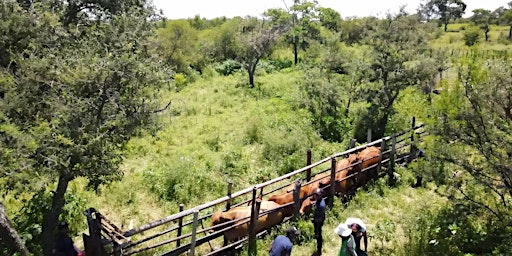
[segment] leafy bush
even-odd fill
[[[215,69],[219,74],[226,76],[230,75],[236,72],[241,70],[242,66],[242,64],[241,63],[231,59],[229,59],[216,66]]]
[[[277,58],[279,59],[273,59],[269,61],[277,70],[281,70],[287,68],[289,68],[293,66],[293,61],[288,59],[283,59]]]
[[[350,132],[350,121],[345,114],[345,110],[342,101],[338,85],[327,81],[321,77],[317,71],[309,71],[304,80],[300,82],[300,87],[305,95],[302,99],[301,106],[309,110],[312,116],[312,122],[315,128],[320,134],[323,139],[332,142],[341,142]]]
[[[180,73],[176,73],[174,76],[174,81],[175,87],[177,92],[181,91],[187,84],[188,83],[187,78],[184,74]]]
[[[472,26],[470,27],[464,31],[464,39],[465,45],[470,46],[471,46],[478,43],[480,39],[481,35],[481,31],[478,27],[474,26]]]
[[[154,166],[144,173],[144,177],[151,191],[158,195],[163,201],[173,201],[186,204],[198,198],[205,198],[205,192],[214,195],[220,195],[225,188],[225,183],[222,179],[222,175],[217,174],[209,168],[206,167],[207,164],[203,161],[199,161],[186,157],[177,157],[170,160],[158,161]]]

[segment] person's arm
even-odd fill
[[[367,250],[368,240],[366,230],[363,234],[364,240],[364,251],[367,252]]]

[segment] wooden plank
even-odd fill
[[[180,237],[182,233],[183,219],[183,217],[180,217],[178,220],[178,225],[177,236]],[[181,213],[184,209],[184,206],[185,205],[181,204],[179,206],[179,210]],[[177,243],[177,248],[180,247],[181,239],[179,239],[175,242]]]
[[[335,188],[336,180],[336,159],[337,158],[333,157],[331,159],[331,168],[330,179],[329,198],[329,206],[332,207],[334,203]]]
[[[307,152],[306,166],[310,166],[311,165],[312,157],[312,153],[311,149],[308,149]],[[311,168],[308,168],[306,171],[306,180],[309,181],[311,180]]]
[[[196,237],[198,214],[198,210],[195,210],[193,214],[193,218],[194,220],[192,228],[192,233],[191,244],[189,254],[189,256],[194,256],[195,254]]]
[[[295,182],[295,187],[293,192],[294,206],[294,217],[299,217],[299,212],[301,204],[300,192],[301,188],[301,184],[299,179],[298,178]]]
[[[256,199],[256,193],[254,193],[253,196],[253,202],[256,202],[251,206],[253,206],[251,212],[251,218],[249,226],[249,245],[248,252],[249,250],[249,255],[257,255],[257,251],[256,238],[257,232],[256,232],[258,224],[259,213],[261,204],[261,200],[260,199]],[[253,191],[256,192],[256,189]]]

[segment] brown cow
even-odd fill
[[[336,167],[336,175],[335,177],[336,181],[335,191],[338,192],[344,193],[347,186],[347,181],[338,182],[340,180],[344,178],[352,167],[348,167],[357,161],[357,156],[353,154],[346,158],[341,160],[337,162]],[[309,190],[307,195],[312,195],[316,192],[318,188],[323,188],[330,185],[330,173],[322,173],[318,174],[311,180],[315,181],[309,184]],[[315,197],[311,196],[304,200],[299,213],[303,214],[309,210],[311,206],[315,201]],[[324,190],[324,196],[329,194],[329,190]]]
[[[214,232],[227,227],[219,224],[234,220],[247,217],[247,219],[240,220],[227,225],[232,226],[242,222],[248,222],[227,230],[224,233],[225,238],[229,241],[235,241],[248,235],[251,212],[251,206],[239,206],[231,209],[225,212],[219,211],[214,213],[211,218],[211,226],[219,226],[214,228]],[[277,225],[283,221],[284,217],[282,211],[274,211],[259,217],[256,231],[259,232]],[[260,209],[260,213],[265,211],[274,209],[280,207],[280,205],[274,202],[268,201],[261,201]]]
[[[293,194],[294,189],[295,187],[295,183],[291,183],[286,189],[285,192],[281,193],[282,194],[273,195],[269,197],[268,201],[272,201],[280,205],[284,205],[290,203],[294,201]],[[292,203],[291,205],[284,207],[283,211],[282,211],[285,217],[288,217],[293,215],[294,206]],[[307,196],[309,191],[310,184],[304,186],[302,186],[299,193],[299,198],[303,198]]]
[[[357,173],[364,169],[373,165],[377,164],[379,160],[380,148],[373,146],[372,147],[368,147],[363,150],[357,154],[357,163],[362,163],[356,165],[349,171],[347,175],[356,174],[356,176],[350,180],[354,180],[352,190],[357,188],[365,185],[368,181],[377,176],[376,169],[375,167],[358,174]]]

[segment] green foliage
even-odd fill
[[[479,209],[465,206],[465,205],[456,204],[447,206],[435,211],[425,211],[413,222],[409,224],[406,233],[409,237],[408,242],[404,247],[405,255],[449,254],[450,255],[495,255],[496,252],[503,252],[504,239],[510,239],[510,235],[505,231],[508,229],[507,224],[499,220],[494,220]]]
[[[318,70],[309,70],[299,85],[305,94],[301,103],[306,108],[312,113],[312,122],[316,129],[324,140],[335,142],[340,142],[344,140],[351,131],[350,121],[347,117],[347,113],[344,108],[337,84],[324,80]]]
[[[426,0],[419,6],[419,12],[428,22],[434,17],[439,18],[439,22],[444,25],[444,30],[446,33],[448,24],[452,19],[454,20],[462,17],[466,9],[467,5],[461,0]]]
[[[175,20],[166,22],[164,26],[157,31],[157,35],[154,40],[155,46],[153,48],[168,65],[175,67],[175,72],[186,72],[189,65],[194,64],[196,69],[200,70],[202,67],[199,63],[204,62],[196,50],[196,42],[198,39],[198,34],[196,30],[192,28],[188,22],[184,20]]]
[[[185,75],[181,73],[178,73],[174,75],[173,80],[175,87],[178,92],[184,88],[188,83],[187,79]]]
[[[166,83],[172,72],[147,50],[155,28],[153,8],[138,1],[129,1],[122,4],[94,0],[91,5],[80,2],[68,5],[63,2],[57,2],[36,4],[18,14],[40,25],[32,26],[35,37],[28,36],[26,46],[8,40],[6,48],[11,49],[9,64],[16,69],[1,67],[2,79],[11,83],[2,86],[4,98],[0,103],[0,118],[2,135],[0,158],[9,158],[10,164],[0,167],[0,176],[5,182],[8,192],[15,188],[31,192],[30,186],[19,186],[18,184],[38,184],[43,187],[59,183],[52,197],[51,210],[43,213],[41,235],[40,240],[44,254],[50,254],[53,244],[53,233],[62,209],[69,182],[78,177],[87,177],[90,188],[97,189],[102,184],[120,179],[123,173],[118,169],[122,159],[122,149],[129,139],[137,134],[140,127],[149,127],[153,120],[152,115],[160,103],[155,98],[158,89]],[[88,19],[84,12],[94,13],[97,19]],[[13,30],[6,37],[17,37],[18,30]],[[11,20],[2,20],[3,25]],[[21,17],[9,16],[14,20]],[[14,6],[12,10],[20,10]]]
[[[216,194],[222,193],[225,189],[223,180],[212,171],[202,171],[210,169],[204,165],[208,163],[192,161],[193,159],[186,157],[177,157],[170,160],[171,165],[167,164],[169,161],[165,161],[157,163],[150,169],[144,173],[144,180],[151,191],[155,193],[164,201],[173,201],[185,204],[190,203],[194,198],[190,195],[200,195],[206,192]]]
[[[236,72],[241,70],[242,66],[241,63],[235,60],[227,60],[217,65],[216,64],[215,70],[220,74],[225,76],[230,75]]]
[[[474,26],[472,26],[470,27],[464,31],[463,36],[464,34],[464,39],[465,45],[470,46],[472,46],[478,43],[480,39],[481,35],[481,32],[479,28]]]
[[[389,15],[386,19],[378,21],[374,26],[372,34],[365,41],[372,49],[370,64],[371,71],[370,78],[371,84],[366,88],[366,100],[369,104],[366,114],[359,117],[356,123],[355,133],[354,137],[359,141],[366,141],[366,132],[368,128],[372,129],[372,139],[383,137],[389,119],[394,113],[395,109],[394,105],[401,91],[411,86],[421,85],[432,78],[437,70],[428,67],[434,66],[435,60],[430,58],[426,53],[417,49],[428,49],[426,44],[428,37],[427,32],[428,27],[421,24],[415,19],[402,12],[395,15]]]
[[[52,195],[46,188],[37,192],[28,200],[24,199],[21,200],[23,205],[19,212],[16,212],[13,216],[12,220],[16,228],[30,252],[39,255],[41,251],[40,236],[41,236],[43,216],[51,209]],[[71,235],[76,235],[77,233],[85,228],[85,220],[83,217],[83,210],[87,207],[85,199],[80,196],[75,190],[66,194],[64,207],[60,217],[60,221],[66,221],[69,225]]]

